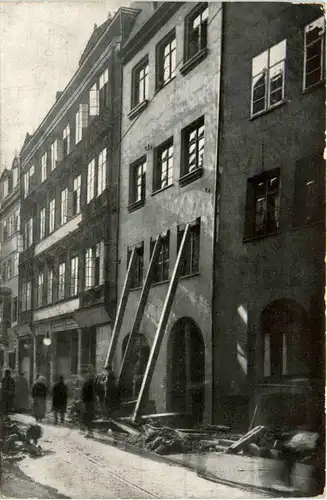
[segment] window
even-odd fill
[[[24,228],[24,248],[25,250],[31,246],[33,242],[33,218],[31,218],[25,223]]]
[[[77,215],[80,211],[81,207],[80,206],[81,186],[81,175],[79,175],[74,179],[73,188],[73,215]]]
[[[265,236],[276,233],[279,228],[279,215],[280,193],[280,174],[278,169],[266,172],[248,180],[247,185],[246,210],[245,219],[245,229],[244,240],[248,239]]]
[[[13,217],[14,216],[10,215],[8,221],[8,236],[11,236],[13,232]]]
[[[23,282],[22,285],[22,311],[26,311],[31,309],[31,282],[29,281],[27,282]]]
[[[94,84],[90,90],[89,93],[89,112],[90,116],[95,116],[99,114],[99,95],[97,87],[97,84]]]
[[[37,307],[42,307],[43,305],[43,301],[44,283],[44,275],[43,271],[39,273],[38,278],[37,298]]]
[[[50,268],[48,270],[47,290],[47,303],[50,304],[52,303],[53,299],[53,270],[54,269]]]
[[[100,113],[108,104],[108,75],[109,77],[108,69],[107,69],[100,75],[99,82],[99,103]]]
[[[20,229],[20,211],[19,209],[15,211],[14,220],[14,230],[17,231]]]
[[[88,105],[83,103],[79,105],[79,108],[76,114],[75,121],[75,144],[79,143],[81,141],[83,134],[83,129],[87,128],[88,124]]]
[[[55,229],[55,198],[54,198],[50,201],[49,208],[49,233],[52,233]]]
[[[13,265],[13,270],[14,276],[18,276],[19,272],[19,254],[17,251],[14,256]]]
[[[325,63],[325,20],[323,16],[314,21],[305,28],[304,66],[304,90],[318,83],[324,79],[325,71],[324,65]]]
[[[182,131],[182,156],[183,154],[182,163],[182,176],[189,174],[195,171],[201,172],[203,167],[203,162],[205,138],[205,132],[204,117],[201,118]]]
[[[12,185],[13,189],[15,188],[18,182],[18,170],[17,168],[13,168],[12,171]]]
[[[60,224],[63,225],[67,222],[68,212],[68,190],[66,187],[65,189],[61,191],[61,197]]]
[[[53,171],[56,167],[56,166],[58,159],[58,142],[56,139],[51,145],[51,171]]]
[[[29,194],[33,187],[34,183],[34,179],[35,169],[33,165],[32,165],[24,175],[24,199]]]
[[[325,164],[322,153],[313,156],[302,158],[296,162],[293,210],[293,226],[296,227],[324,221],[325,213]]]
[[[175,31],[174,31],[158,45],[157,52],[158,63],[157,84],[157,89],[161,88],[164,85],[170,81],[175,76],[176,72],[176,42]]]
[[[63,131],[63,153],[64,157],[70,154],[70,128],[69,123]]]
[[[107,150],[105,149],[99,154],[98,161],[98,181],[97,194],[98,196],[105,190],[106,186],[106,170]]]
[[[9,234],[8,229],[8,224],[7,220],[4,220],[3,223],[3,239],[6,240],[4,239],[8,238]]]
[[[9,281],[12,277],[13,273],[13,265],[12,260],[10,257],[7,262],[7,278]]]
[[[130,204],[143,201],[145,200],[146,188],[146,159],[144,156],[142,159],[131,165],[130,170]]]
[[[149,74],[148,76],[149,69],[148,62],[148,58],[146,58],[135,68],[133,69],[132,80],[133,78],[132,89],[132,108],[136,107],[139,104],[148,99],[148,82]]]
[[[104,283],[104,242],[102,241],[96,244],[95,247],[89,248],[86,250],[85,259],[85,290],[100,285]]]
[[[9,191],[9,185],[8,178],[6,178],[5,180],[4,178],[3,185],[3,198],[4,198],[8,195]]]
[[[252,85],[251,108],[251,115],[253,116],[266,110],[283,101],[285,89],[285,70],[286,48],[286,40],[283,41],[255,57],[252,59]]]
[[[185,54],[185,62],[192,58],[201,51],[207,47],[207,33],[208,11],[208,4],[206,3],[201,5],[200,9],[196,9],[186,20],[186,25],[185,29],[186,33]]]
[[[78,256],[74,256],[71,260],[71,270],[70,291],[70,296],[74,296],[78,294],[78,285],[79,271],[78,267],[79,265],[79,261]]]
[[[45,235],[45,208],[43,208],[40,212],[40,240],[44,239]]]
[[[47,153],[44,153],[41,159],[41,182],[44,182],[47,176]]]
[[[158,283],[169,280],[169,252],[170,234],[168,230],[166,234],[161,236],[161,246],[159,255],[156,262],[154,264],[153,283]],[[150,255],[152,256],[155,244],[155,240],[151,240],[150,245]]]
[[[155,150],[155,166],[153,178],[154,183],[153,187],[155,191],[162,189],[172,184],[173,166],[173,157],[174,153],[173,140],[172,138],[166,142]]]
[[[16,368],[16,352],[14,351],[8,353],[8,365],[10,370],[14,371]]]
[[[17,297],[13,297],[12,308],[12,322],[15,323],[18,321],[18,297],[16,296]]]
[[[65,297],[65,262],[61,262],[59,266],[59,273],[58,292],[58,300],[63,300]]]
[[[185,243],[184,249],[181,261],[180,272],[180,276],[187,276],[199,272],[199,264],[200,242],[200,219],[197,219],[191,223],[189,235],[187,240]],[[177,236],[178,250],[180,246],[184,234],[185,226],[179,226]]]
[[[88,164],[87,179],[87,203],[88,203],[94,198],[95,194],[95,161],[94,159]]]
[[[144,244],[143,242],[136,245],[136,252],[134,264],[132,271],[132,275],[131,279],[130,288],[131,289],[142,287],[143,283],[144,260]],[[127,256],[127,267],[128,267],[133,248],[129,248]]]

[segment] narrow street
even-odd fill
[[[4,481],[2,493],[6,496],[17,496],[18,483],[21,497],[48,498],[179,498],[259,498],[263,495],[215,483],[199,478],[196,473],[179,467],[135,455],[106,444],[90,439],[86,439],[79,430],[44,424],[44,435],[40,442],[45,454],[39,458],[25,458],[18,463],[19,471],[17,476],[19,481],[12,481],[12,487]],[[23,417],[25,422],[32,421],[31,417]],[[31,481],[28,485],[26,481],[28,477]],[[24,492],[21,488],[28,488]]]

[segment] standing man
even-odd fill
[[[45,378],[42,376],[38,376],[36,381],[32,388],[32,393],[34,413],[36,421],[41,421],[45,417],[46,411],[46,400],[48,392],[48,387],[47,389]]]
[[[4,416],[8,416],[13,410],[15,394],[15,384],[14,380],[11,376],[11,372],[8,368],[5,371],[4,377],[1,382],[1,392],[2,408],[2,412]]]
[[[105,398],[104,403],[106,416],[109,416],[116,407],[117,401],[117,394],[116,381],[113,370],[110,366],[106,366],[107,376],[106,375],[105,386]]]
[[[15,411],[18,413],[22,413],[26,412],[29,408],[29,391],[28,382],[23,372],[20,372],[15,381]]]
[[[67,410],[68,391],[68,387],[64,382],[63,376],[61,375],[58,382],[53,386],[52,391],[52,406],[54,413],[54,420],[56,425],[58,422],[58,415],[60,414],[61,423],[64,423],[65,418],[65,414]]]
[[[82,390],[81,398],[83,402],[84,408],[84,422],[86,429],[86,433],[85,437],[90,438],[88,437],[93,437],[93,422],[95,414],[95,404],[96,400],[95,381],[94,372],[93,368],[90,368],[86,379],[83,385]]]

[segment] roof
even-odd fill
[[[79,61],[79,65],[81,66],[81,65],[85,60],[96,44],[104,33],[107,28],[111,23],[113,19],[113,15],[112,17],[110,13],[109,16],[107,20],[102,24],[101,24],[98,28],[96,24],[94,27],[94,30],[86,45],[86,46]]]

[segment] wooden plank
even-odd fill
[[[153,272],[161,247],[162,238],[158,234],[155,244],[150,261],[147,273],[144,282],[135,316],[123,358],[117,383],[119,385],[123,374],[123,370],[125,365],[128,360],[128,356],[130,353],[129,349],[131,345],[132,340],[139,331],[141,323],[144,313],[150,289],[152,284]]]
[[[119,304],[117,311],[113,330],[110,344],[109,346],[105,364],[105,366],[111,366],[115,350],[119,336],[122,323],[127,303],[130,285],[132,276],[132,272],[136,257],[136,247],[134,247],[131,255],[127,271]]]
[[[248,444],[252,442],[258,438],[260,434],[264,431],[266,427],[264,426],[257,426],[243,436],[237,441],[233,444],[227,448],[226,452],[229,453],[236,453],[242,449]]]
[[[151,350],[146,369],[132,418],[132,421],[136,421],[139,415],[151,382],[156,362],[158,357],[165,332],[171,308],[175,295],[179,278],[179,271],[182,259],[182,256],[187,239],[189,235],[190,227],[189,222],[186,226],[181,243],[170,282],[159,323],[158,324],[154,341]]]

